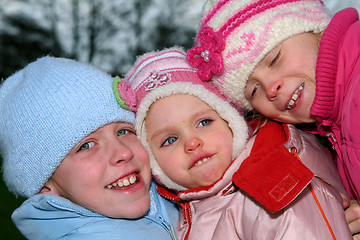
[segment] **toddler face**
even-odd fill
[[[259,113],[267,117],[281,122],[290,123],[309,123],[316,121],[310,114],[310,108],[313,102],[315,95],[315,72],[318,49],[318,45],[320,37],[312,33],[302,33],[286,40],[276,47],[259,63],[250,76],[245,89],[245,94],[246,98]]]
[[[153,103],[148,112],[145,120],[145,124],[147,133],[147,140],[156,159],[163,172],[173,181],[184,187],[192,188],[210,185],[219,179],[232,161],[232,149],[233,135],[226,121],[221,118],[216,111],[198,98],[187,94],[179,94],[166,97]]]
[[[121,218],[136,218],[142,216],[148,211],[150,204],[149,189],[151,178],[148,154],[134,133],[134,129],[131,124],[118,122],[105,125],[89,135],[73,148],[56,170],[48,183],[52,191],[51,192],[64,197],[79,205],[83,206],[94,211],[110,217]]]

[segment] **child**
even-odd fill
[[[351,8],[339,12],[331,19],[321,0],[312,0],[282,1],[278,0],[264,1],[260,0],[242,1],[221,0],[215,2],[211,8],[204,16],[199,30],[195,48],[188,51],[188,59],[191,65],[199,67],[199,77],[208,81],[212,75],[214,84],[235,104],[247,110],[255,110],[266,117],[285,123],[315,123],[313,131],[329,138],[337,152],[336,163],[341,178],[350,197],[360,200],[360,145],[360,133],[357,129],[360,111],[357,107],[359,102],[360,66],[359,62],[360,42],[360,24],[357,11]],[[200,56],[206,53],[206,59]]]
[[[67,59],[44,57],[30,64],[7,79],[0,88],[0,141],[4,179],[10,191],[28,198],[13,214],[12,218],[17,227],[27,239],[137,239],[142,238],[171,239],[171,223],[176,224],[178,214],[174,205],[164,200],[156,194],[156,190],[152,186],[149,194],[151,178],[148,154],[135,135],[133,126],[134,116],[131,111],[120,108],[112,92],[112,77],[90,66]]]
[[[291,126],[270,122],[260,129],[259,133],[248,140],[248,128],[243,118],[221,95],[211,84],[202,82],[196,75],[196,70],[187,65],[185,53],[180,48],[172,48],[157,52],[149,53],[139,57],[123,81],[115,81],[115,91],[120,103],[125,102],[136,114],[135,126],[138,136],[149,153],[152,173],[159,185],[158,190],[160,194],[178,203],[182,210],[177,233],[180,239],[231,239],[329,239],[333,236],[343,239],[352,239],[344,217],[339,193],[332,186],[341,191],[342,187],[328,154],[316,140],[313,135],[304,133]],[[288,151],[297,151],[303,163]],[[130,92],[129,83],[135,92]],[[324,210],[324,219],[319,210]],[[321,205],[316,204],[315,195]]]

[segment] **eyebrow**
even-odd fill
[[[151,141],[155,139],[157,137],[165,132],[167,132],[171,130],[172,129],[174,128],[171,126],[167,127],[158,129],[155,131],[154,132],[151,137],[150,139]]]

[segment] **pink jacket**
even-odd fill
[[[352,239],[344,214],[342,206],[342,200],[337,190],[344,191],[333,164],[328,154],[312,134],[302,132],[291,125],[281,125],[270,121],[265,127],[261,128],[258,134],[250,139],[245,149],[233,162],[221,179],[211,186],[196,189],[192,189],[176,194],[158,185],[158,190],[161,195],[178,203],[182,207],[177,233],[179,239],[240,239],[244,240],[284,239],[311,239],[324,240],[333,239],[331,231],[338,240]],[[268,149],[269,154],[277,153],[279,149],[285,149],[284,155],[290,154],[288,149],[295,149],[305,165],[293,156],[291,160],[298,164],[294,172],[289,168],[284,167],[281,173],[277,173],[277,162],[288,161],[287,157],[283,158],[279,155],[272,159],[268,158],[267,154],[262,152],[278,136],[282,135],[286,141],[277,147],[272,146],[272,150]],[[268,172],[258,172],[262,173],[249,178],[243,186],[247,188],[247,183],[253,184],[256,189],[250,196],[238,188],[235,184],[241,185],[242,177],[257,169],[261,169],[262,164],[258,164],[263,159],[258,157],[260,152],[265,159],[273,162],[272,166],[268,166]],[[267,198],[272,198],[280,201],[291,195],[292,189],[296,189],[299,182],[302,187],[295,191],[298,193],[279,206],[274,204]],[[260,200],[269,206],[280,210],[273,214],[253,198]],[[310,178],[302,178],[302,174],[297,175],[296,171],[307,174],[308,168],[312,170]],[[275,174],[276,183],[268,182],[267,177]],[[269,130],[274,139],[270,140],[265,132]],[[329,227],[320,211],[320,207],[324,211]],[[319,206],[311,192],[312,188],[319,202]],[[240,169],[244,164],[247,169]],[[283,179],[290,180],[291,184]],[[273,132],[274,126],[277,133]],[[276,176],[286,176],[280,178]]]
[[[317,63],[316,76],[316,95],[311,110],[311,114],[316,117],[317,121],[321,123],[318,129],[318,133],[328,137],[336,151],[336,163],[341,178],[347,191],[352,198],[356,198],[360,202],[360,90],[360,23],[357,10],[350,8],[338,12],[333,18],[322,36]]]

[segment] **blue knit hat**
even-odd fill
[[[38,193],[65,157],[76,144],[92,132],[109,123],[120,121],[134,123],[134,115],[131,111],[120,108],[112,91],[112,78],[107,74],[91,66],[68,59],[47,57],[43,57],[27,66],[7,79],[0,88],[0,150],[3,160],[3,171],[4,179],[10,191],[25,197],[29,197]]]

